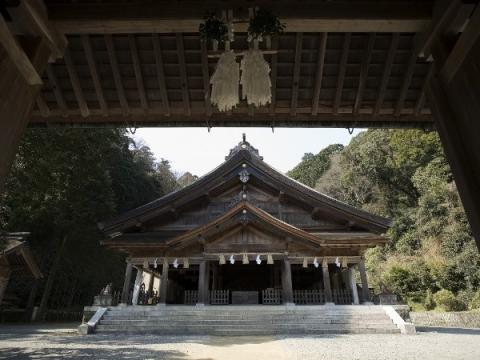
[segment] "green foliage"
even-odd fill
[[[428,288],[426,295],[424,303],[424,308],[427,310],[432,310],[435,308],[436,304],[431,290],[429,289]]]
[[[262,37],[275,35],[283,33],[285,28],[285,24],[281,23],[277,16],[276,16],[271,12],[267,10],[263,9],[258,9],[255,13],[253,18],[249,20],[248,35],[253,39],[262,38]]]
[[[101,246],[100,241],[103,237],[96,226],[97,222],[152,200],[172,190],[174,177],[166,161],[157,164],[148,147],[137,147],[123,130],[73,129],[59,131],[54,129],[36,129],[27,131],[6,184],[6,190],[2,197],[0,213],[0,221],[5,231],[27,231],[31,233],[28,240],[43,273],[48,277],[54,258],[60,256],[60,271],[56,274],[52,296],[49,305],[57,308],[84,305],[90,303],[94,295],[109,282],[113,281],[118,289],[123,283],[124,259],[118,252],[112,252]],[[22,303],[28,298],[29,285],[21,283],[14,290]],[[67,239],[63,251],[58,253],[63,237]],[[40,287],[39,296],[44,291]]]
[[[317,190],[364,210],[391,218],[393,225],[388,232],[389,242],[384,248],[367,252],[367,268],[370,274],[371,283],[378,287],[377,291],[388,289],[397,293],[410,302],[414,301],[427,307],[432,307],[431,294],[443,288],[457,295],[457,309],[474,300],[473,293],[480,288],[480,255],[476,246],[449,167],[443,152],[437,133],[414,130],[368,130],[357,135],[343,150],[335,152],[326,159],[322,159],[323,164],[329,164],[319,177],[309,168],[313,154],[292,170],[298,180],[310,185],[314,183]]]
[[[226,24],[214,14],[208,14],[205,19],[205,22],[199,25],[199,32],[202,39],[207,40],[215,40],[221,43],[227,39],[228,32],[228,28]]]
[[[441,307],[446,311],[459,311],[466,310],[465,305],[455,297],[455,296],[450,290],[442,289],[434,294],[433,297],[436,304]]]
[[[287,175],[313,188],[317,180],[323,175],[330,165],[330,159],[332,155],[343,150],[343,145],[339,144],[335,144],[327,147],[315,155],[311,153],[306,153],[303,157],[301,162],[293,169],[287,173]]]
[[[473,296],[470,302],[470,309],[474,310],[475,309],[480,309],[480,290],[477,290]]]

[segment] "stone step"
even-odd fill
[[[318,314],[314,313],[310,314],[276,314],[272,315],[262,314],[243,314],[233,315],[211,314],[200,314],[190,315],[171,313],[153,314],[113,314],[108,312],[103,316],[106,318],[146,318],[171,319],[175,318],[182,319],[275,319],[282,319],[286,320],[291,319],[309,319],[313,318],[322,319],[340,318],[345,319],[376,319],[385,318],[387,314],[373,314],[361,315],[357,314],[353,315],[341,314]]]

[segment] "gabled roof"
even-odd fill
[[[281,191],[285,192],[297,200],[305,203],[314,208],[316,207],[325,209],[339,217],[347,218],[375,233],[384,233],[391,224],[390,220],[356,208],[319,192],[289,177],[267,164],[259,154],[257,150],[244,139],[228,155],[225,162],[190,185],[130,211],[110,220],[99,223],[99,228],[105,232],[110,233],[123,230],[149,220],[178,206],[207,195],[211,190],[220,185],[227,179],[232,177],[238,177],[243,165],[253,170],[250,176],[261,175],[261,181],[269,182]]]

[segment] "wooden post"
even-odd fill
[[[347,271],[348,277],[348,283],[350,287],[352,294],[353,303],[354,305],[358,305],[359,303],[359,298],[358,293],[357,286],[353,272],[353,268],[351,267],[349,267]]]
[[[125,273],[125,277],[123,286],[121,299],[121,303],[126,305],[128,302],[130,288],[132,271],[132,264],[129,262],[127,262]]]
[[[204,305],[208,304],[209,300],[209,262],[203,259],[200,263],[199,270],[198,293],[198,298],[197,305]]]
[[[0,46],[0,90],[0,134],[0,193],[3,192],[6,179],[16,154],[17,150],[30,117],[37,97],[41,88],[41,84],[35,85],[30,85],[19,71],[14,61],[8,56],[6,51]],[[51,50],[45,40],[32,39],[23,43],[24,50],[38,74],[43,73],[51,54]]]
[[[281,274],[282,278],[282,287],[283,303],[287,305],[294,305],[293,292],[291,266],[290,262],[288,258],[284,258],[282,262],[282,270]]]
[[[1,305],[9,281],[10,275],[10,269],[6,268],[0,270],[0,305]]]
[[[168,273],[169,267],[168,260],[166,257],[163,262],[162,272],[161,276],[160,285],[159,304],[161,304],[165,305],[167,300],[168,279]]]
[[[369,292],[368,283],[365,266],[364,258],[362,257],[358,265],[359,270],[361,279],[362,287],[362,298],[363,302],[370,302]]]
[[[328,303],[332,303],[333,299],[332,298],[332,293],[330,280],[330,276],[328,267],[328,263],[325,258],[322,262],[323,283],[324,287],[325,297],[325,302]]]

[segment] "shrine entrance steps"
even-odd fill
[[[400,333],[400,329],[393,322],[382,306],[366,305],[285,306],[281,305],[275,306],[268,305],[258,306],[182,306],[168,305],[163,307],[149,306],[110,307],[101,319],[96,328],[96,332],[153,333],[175,335],[222,335],[226,336],[247,335],[317,334],[374,333]]]

